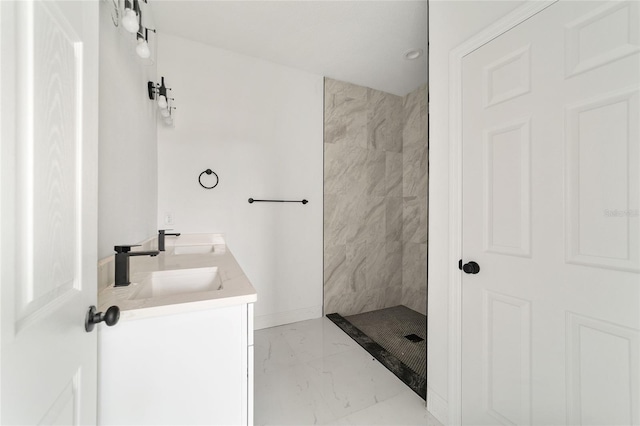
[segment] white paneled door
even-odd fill
[[[28,1],[0,1],[0,131],[1,139],[0,162],[0,271],[1,275],[0,298],[0,423],[4,425],[70,424],[96,424],[96,333],[87,333],[84,328],[85,313],[96,300],[97,170],[98,2]]]
[[[463,58],[463,261],[468,273],[462,273],[462,423],[472,425],[575,425],[640,425],[640,30],[640,2],[559,1]],[[472,261],[479,265],[479,273],[473,271]]]

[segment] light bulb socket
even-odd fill
[[[158,89],[157,91],[159,96],[164,96],[166,100],[167,96],[167,87],[165,86],[164,77],[161,77],[161,83],[158,87]]]

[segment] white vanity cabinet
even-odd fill
[[[99,406],[98,421],[102,425],[253,425],[253,303],[242,304],[150,316],[129,315],[113,327],[99,326]]]

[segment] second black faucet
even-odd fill
[[[165,232],[172,229],[164,229],[158,231],[159,235],[158,236],[158,250],[161,251],[165,251],[165,236],[180,236],[180,233],[167,233]]]

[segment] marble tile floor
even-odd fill
[[[403,425],[442,426],[426,409],[424,401],[327,318],[316,319],[255,331],[255,376],[254,419],[255,425]]]

